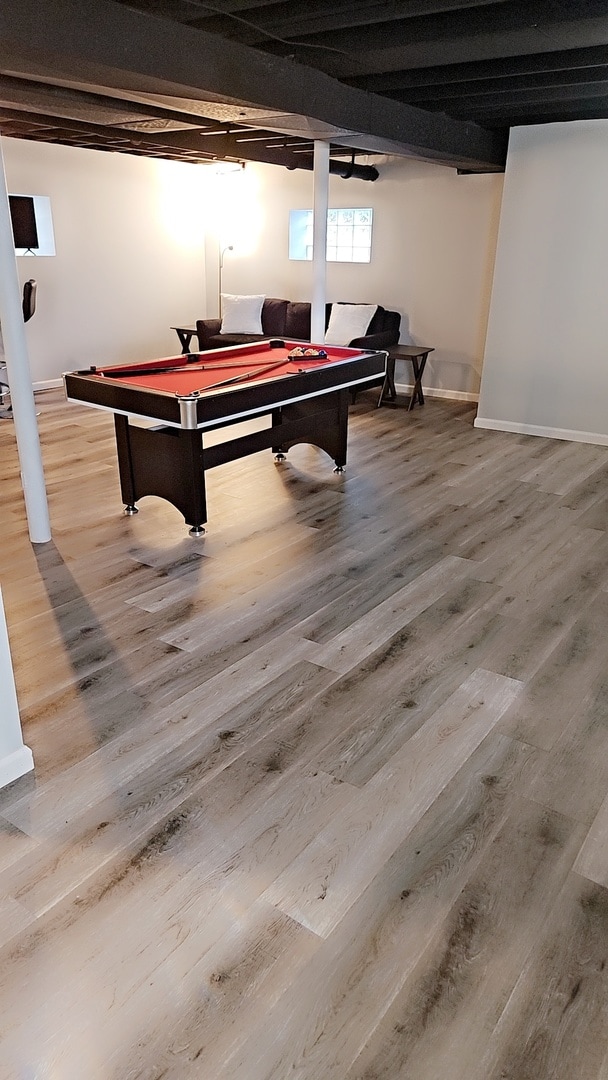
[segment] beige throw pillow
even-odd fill
[[[347,345],[353,340],[365,335],[372,319],[377,310],[377,305],[360,305],[340,303],[333,303],[331,310],[329,323],[325,336],[325,343],[335,345]]]
[[[222,318],[220,334],[263,334],[261,319],[262,308],[265,299],[265,295],[235,295],[222,293]]]

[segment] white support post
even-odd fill
[[[0,707],[0,789],[35,768],[31,750],[23,743],[6,622],[2,597],[0,589],[0,682],[1,692]]]
[[[313,206],[313,281],[311,313],[311,342],[322,345],[325,337],[326,271],[327,218],[329,195],[329,143],[319,140],[314,141],[314,183]]]
[[[0,317],[19,459],[29,532],[32,543],[45,543],[51,540],[50,522],[29,362],[17,270],[1,140],[0,141]]]

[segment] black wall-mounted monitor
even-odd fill
[[[29,196],[9,195],[9,202],[15,248],[36,249],[39,245],[33,197]]]

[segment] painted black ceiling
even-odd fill
[[[510,126],[608,117],[608,3],[604,0],[336,0],[213,0],[4,0],[0,8],[0,132],[9,136],[196,162],[220,158],[263,161],[292,168],[311,168],[314,139],[329,141],[335,171],[365,171],[381,153],[410,156],[472,171],[495,171],[503,169]]]

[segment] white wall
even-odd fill
[[[425,384],[453,392],[478,393],[503,180],[500,174],[459,176],[454,170],[406,159],[371,159],[381,174],[374,183],[330,177],[330,206],[372,206],[375,215],[371,264],[328,263],[327,271],[327,299],[381,304],[402,314],[402,341],[433,345],[436,351],[429,357]],[[219,228],[220,245],[234,243],[234,252],[225,252],[222,285],[224,292],[273,294],[295,300],[310,300],[312,285],[312,264],[288,260],[288,211],[312,206],[312,174],[305,171],[290,172],[273,166],[248,164],[243,174],[234,176]],[[239,238],[247,207],[258,235]],[[217,248],[210,251],[209,280],[216,274]],[[208,314],[216,314],[217,302],[215,285]],[[231,221],[229,207],[238,209]],[[402,374],[405,382],[411,375],[409,369]]]
[[[477,426],[481,426],[608,444],[608,301],[608,121],[593,120],[514,129],[511,134],[506,174]]]
[[[13,193],[50,196],[57,255],[53,257],[17,257],[20,282],[34,276],[38,283],[37,312],[26,326],[32,378],[36,386],[58,378],[63,371],[96,363],[115,363],[180,351],[177,338],[170,326],[191,318],[204,302],[204,225],[200,192],[200,169],[191,165],[4,138],[3,145],[8,189]]]
[[[196,166],[10,139],[3,140],[8,185],[13,193],[50,195],[55,231],[56,257],[19,257],[20,280],[38,279],[38,311],[26,327],[34,385],[55,379],[65,370],[97,363],[116,363],[176,352],[177,339],[169,326],[194,324],[195,318],[216,315],[218,304],[218,249],[233,242],[235,251],[224,254],[223,291],[239,293],[261,292],[296,300],[311,299],[312,265],[288,260],[288,212],[311,206],[313,173],[250,163],[241,171],[218,177],[206,166]],[[503,177],[499,175],[460,176],[452,169],[403,159],[370,157],[381,173],[374,183],[330,177],[330,205],[372,206],[375,211],[372,262],[368,265],[328,264],[328,299],[381,304],[402,313],[402,340],[433,345],[425,385],[470,395],[478,392]],[[407,366],[396,377],[410,380]]]
[[[0,590],[0,687],[2,687],[2,703],[0,709],[0,789],[33,769],[34,765],[31,749],[23,744],[13,672],[2,594]]]

